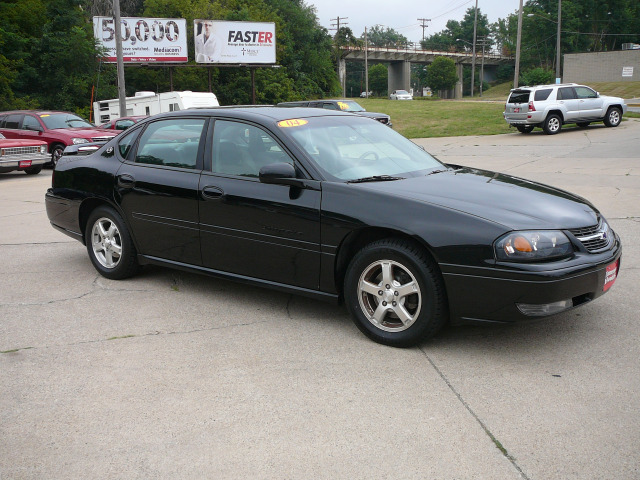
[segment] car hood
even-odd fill
[[[389,115],[381,113],[371,112],[365,111],[361,111],[359,112],[351,112],[353,113],[362,116],[375,119],[380,118],[390,118]]]
[[[464,167],[459,169],[396,181],[356,184],[378,191],[456,210],[497,223],[514,230],[523,229],[572,229],[598,224],[598,211],[586,200],[574,194],[546,185],[499,173]]]
[[[27,139],[0,139],[0,148],[22,147],[33,146],[37,146],[46,145],[46,142],[37,140]]]

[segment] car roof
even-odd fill
[[[263,120],[267,118],[277,122],[278,121],[296,118],[302,118],[332,116],[343,116],[347,118],[355,118],[352,114],[345,112],[306,107],[299,107],[283,108],[268,106],[245,106],[241,107],[234,107],[199,109],[190,109],[160,114],[154,118],[164,117],[183,116],[186,114],[205,114],[213,116],[224,116],[248,120],[261,118]]]
[[[29,113],[39,115],[62,114],[71,114],[76,115],[75,113],[66,111],[44,110],[14,110],[12,111],[6,111],[0,112],[0,114],[22,114]]]

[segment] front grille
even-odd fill
[[[598,224],[581,228],[569,230],[586,249],[588,251],[592,253],[602,250],[608,247],[614,237],[613,231],[609,228],[607,223],[600,218]]]
[[[93,142],[106,142],[110,140],[114,136],[101,136],[99,137],[92,137],[91,140]]]
[[[40,146],[27,146],[25,147],[8,147],[2,149],[2,156],[9,155],[20,155],[29,154],[40,153]]]

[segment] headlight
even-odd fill
[[[88,142],[90,141],[84,138],[72,138],[72,141],[74,145],[86,143],[90,143]]]
[[[533,261],[544,261],[556,259],[568,256],[574,252],[573,247],[566,235],[560,231],[515,231],[504,235],[497,240],[494,245],[496,257],[499,261],[532,262]]]
[[[40,153],[42,154],[46,154],[47,150],[47,149],[46,145],[42,145],[41,147],[40,145]]]

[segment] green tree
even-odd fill
[[[428,85],[434,90],[447,90],[453,88],[458,80],[456,72],[455,62],[451,59],[446,57],[436,57],[432,63],[432,64],[427,67],[427,76],[426,80]]]
[[[388,92],[388,67],[384,64],[375,64],[369,68],[369,89],[374,92],[375,95],[386,96]]]
[[[408,39],[403,35],[391,28],[387,27],[383,27],[379,25],[376,25],[367,30],[367,41],[370,46],[381,47],[401,48],[405,48],[409,43]],[[364,32],[360,38],[364,41]]]
[[[457,51],[471,51],[473,47],[473,36],[475,16],[475,7],[470,7],[466,12],[461,22],[450,20],[446,23],[446,29],[428,37],[421,43],[422,48],[432,50],[450,51],[453,49]],[[478,13],[476,35],[476,39],[485,38],[487,46],[491,46],[492,42],[490,37],[491,31],[491,26],[488,21],[487,15],[483,14],[478,7]]]

